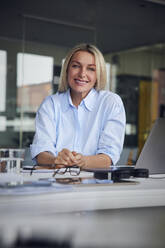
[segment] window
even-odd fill
[[[7,65],[7,52],[2,50],[0,50],[0,90],[1,88],[0,93],[0,112],[2,112],[6,111],[6,81]]]
[[[46,96],[52,93],[53,68],[53,64],[54,62],[52,57],[46,56],[37,55],[25,53],[18,53],[17,58],[17,108],[18,112],[22,112],[21,111],[30,113],[35,112],[42,101]]]

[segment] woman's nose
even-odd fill
[[[79,73],[80,77],[84,78],[86,75],[86,69],[84,68],[82,68]]]

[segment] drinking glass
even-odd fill
[[[10,172],[19,174],[21,169],[21,164],[24,159],[24,149],[0,149],[0,172],[5,172],[9,173]]]

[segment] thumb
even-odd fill
[[[72,153],[75,157],[77,154],[77,152],[73,151],[72,152]]]
[[[75,157],[77,161],[78,160],[82,158],[82,154],[78,153],[77,153]]]

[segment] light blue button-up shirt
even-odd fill
[[[97,91],[93,88],[86,97],[81,102],[77,109],[74,105],[73,105],[69,90],[63,93],[57,93],[51,96],[48,96],[42,103],[37,111],[36,120],[36,131],[31,149],[32,158],[34,159],[38,154],[44,151],[48,151],[56,156],[64,147],[71,151],[75,151],[84,155],[107,154],[112,160],[114,165],[119,159],[123,146],[125,131],[125,124],[126,120],[124,107],[120,97],[116,94],[108,91]]]

